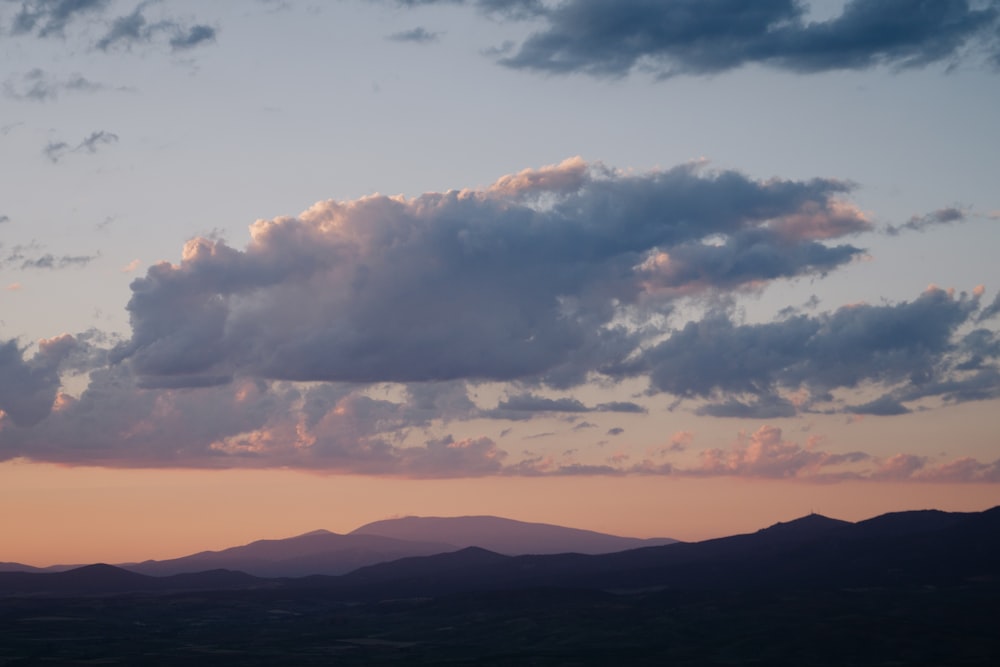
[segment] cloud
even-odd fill
[[[306,381],[405,382],[448,380],[523,380],[567,388],[582,383],[590,372],[612,374],[649,334],[618,322],[663,316],[674,297],[828,271],[863,252],[849,245],[829,246],[829,226],[801,227],[801,216],[844,218],[847,184],[829,179],[756,181],[734,171],[711,172],[696,164],[635,175],[575,159],[557,165],[503,177],[488,189],[428,193],[414,199],[376,195],[352,201],[322,201],[299,216],[257,221],[244,251],[204,237],[189,241],[179,264],[159,263],[132,284],[132,339],[115,353],[118,359],[132,359],[141,375],[245,374],[262,378]],[[692,251],[694,245],[731,237],[728,266],[712,254]],[[684,271],[674,271],[663,255],[683,257]],[[842,233],[869,227],[860,217]]]
[[[500,472],[506,453],[488,438],[430,437],[419,443],[404,442],[403,435],[410,428],[427,426],[434,416],[411,395],[396,400],[373,398],[370,387],[323,385],[308,388],[243,379],[203,387],[142,389],[127,363],[91,370],[89,386],[78,399],[57,392],[59,356],[68,354],[51,343],[26,363],[11,342],[0,346],[0,460],[24,456],[39,461],[131,467],[190,467],[194,468],[285,467],[417,477],[476,476]]]
[[[130,49],[134,46],[152,43],[161,37],[165,37],[173,51],[180,51],[190,49],[214,41],[217,35],[216,28],[201,24],[189,26],[170,18],[164,18],[150,22],[144,13],[148,3],[142,3],[129,14],[120,16],[111,21],[107,31],[95,44],[96,48],[106,51],[116,48]]]
[[[25,245],[17,245],[12,247],[5,257],[0,255],[0,269],[13,266],[23,269],[61,269],[85,266],[98,257],[98,255],[67,255],[57,256],[50,253],[41,253],[42,248],[36,243]]]
[[[527,38],[514,54],[499,60],[505,66],[556,74],[581,73],[597,76],[622,77],[637,69],[651,70],[660,76],[715,74],[754,63],[800,73],[865,69],[882,65],[900,69],[923,67],[933,63],[958,61],[971,47],[982,46],[991,50],[993,59],[1000,55],[991,41],[1000,20],[995,2],[983,7],[963,0],[941,3],[916,0],[850,0],[839,15],[824,21],[806,22],[804,5],[792,0],[764,0],[748,3],[737,0],[622,3],[609,0],[566,0],[543,14],[545,27]]]
[[[694,434],[692,431],[684,430],[673,433],[666,449],[671,452],[681,452],[685,451],[690,447],[694,440]]]
[[[645,408],[633,402],[606,402],[591,407],[574,398],[549,398],[529,393],[518,393],[501,400],[495,408],[482,411],[482,416],[487,418],[513,420],[524,420],[533,418],[536,413],[551,413],[555,412],[568,413],[608,412],[641,414],[646,412]]]
[[[130,50],[133,46],[152,43],[164,37],[173,51],[181,51],[214,41],[218,30],[210,26],[201,24],[190,25],[166,15],[154,20],[147,19],[146,12],[155,2],[151,0],[140,2],[131,13],[107,19],[108,9],[113,4],[106,0],[7,0],[11,2],[21,1],[21,8],[12,21],[11,32],[16,35],[33,34],[42,38],[56,36],[65,37],[67,28],[81,18],[88,16],[107,27],[103,36],[94,43],[95,48],[105,51],[116,47]]]
[[[386,38],[392,41],[403,42],[409,42],[423,44],[435,42],[440,39],[440,33],[427,31],[424,27],[417,27],[412,29],[391,34]]]
[[[180,51],[190,49],[216,40],[217,30],[213,27],[201,24],[189,27],[185,27],[175,24],[172,28],[173,34],[169,41],[171,48],[175,51]]]
[[[867,383],[897,388],[898,399],[881,399],[863,406],[849,406],[848,410],[870,414],[886,414],[899,408],[897,401],[933,396],[955,401],[971,400],[994,395],[1000,387],[993,379],[994,367],[971,376],[960,367],[969,351],[953,339],[961,326],[974,320],[979,308],[979,297],[932,288],[913,301],[889,305],[862,305],[840,308],[832,313],[813,316],[800,315],[764,324],[736,324],[728,315],[717,313],[689,323],[633,361],[633,372],[643,369],[649,373],[653,388],[681,397],[712,399],[698,412],[714,416],[765,417],[794,415],[796,409],[788,400],[778,398],[778,389],[807,390],[809,395],[825,401],[834,388],[854,389]],[[998,359],[995,347],[980,346],[990,365]],[[749,404],[739,397],[755,397]],[[802,407],[809,409],[810,400],[805,400]]]
[[[885,416],[907,414],[911,412],[909,409],[897,400],[890,396],[886,395],[866,403],[858,405],[850,405],[846,407],[846,411],[857,414],[867,414]]]
[[[3,91],[6,96],[15,99],[35,101],[48,101],[56,99],[61,92],[80,92],[89,93],[102,91],[109,88],[103,84],[91,81],[79,74],[75,74],[64,80],[59,80],[49,73],[39,68],[35,68],[19,76],[12,75],[5,80],[3,86]]]
[[[633,402],[615,401],[602,403],[595,406],[594,411],[616,412],[621,413],[646,414],[647,410],[645,407]]]
[[[21,0],[21,8],[14,18],[11,29],[14,34],[34,33],[41,37],[62,36],[67,25],[80,16],[87,14],[99,14],[109,5],[108,0]]]
[[[790,401],[779,396],[766,394],[755,398],[748,402],[741,401],[734,398],[729,398],[722,402],[705,404],[695,410],[696,414],[717,417],[765,419],[794,416],[797,412],[796,406]]]
[[[2,224],[7,223],[11,221],[10,217],[7,215],[0,215],[0,224]]]
[[[781,429],[773,426],[762,426],[751,435],[742,434],[730,450],[713,449],[701,452],[699,465],[686,473],[697,475],[729,475],[774,478],[816,477],[822,474],[834,474],[828,469],[836,469],[840,466],[866,460],[870,457],[862,452],[836,454],[808,449],[783,438]]]
[[[43,420],[50,412],[61,383],[58,367],[72,354],[76,341],[72,336],[64,335],[39,341],[38,348],[32,358],[24,360],[25,348],[20,348],[14,340],[0,341],[0,414],[5,414],[16,426],[32,426]]]
[[[21,264],[21,269],[59,269],[71,267],[81,267],[87,265],[97,257],[95,256],[71,256],[67,255],[59,257],[54,256],[50,252],[38,257],[24,260]]]
[[[904,231],[922,231],[932,226],[945,225],[966,220],[966,213],[961,209],[953,207],[949,207],[936,210],[931,213],[921,216],[913,216],[907,222],[900,225],[886,225],[886,233],[894,236],[899,234]]]
[[[392,0],[397,6],[414,7],[436,5],[469,5],[474,6],[484,13],[500,15],[512,19],[523,19],[541,15],[547,11],[543,0]],[[386,0],[374,0],[379,3]]]
[[[42,153],[55,164],[69,153],[81,153],[95,154],[100,147],[116,143],[119,139],[117,135],[108,131],[99,130],[91,133],[75,146],[71,146],[67,143],[62,141],[52,142],[46,145]]]

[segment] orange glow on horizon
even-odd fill
[[[519,520],[551,523],[635,537],[663,536],[692,541],[751,531],[815,511],[839,519],[858,520],[889,511],[932,508],[956,511],[978,511],[1000,503],[999,485],[847,482],[832,484],[726,478],[681,479],[652,476],[564,477],[496,477],[438,480],[423,480],[319,474],[285,470],[130,470],[72,467],[16,461],[0,464],[0,499],[4,537],[0,560],[40,566],[61,563],[126,562],[177,557],[207,549],[220,549],[260,539],[287,537],[322,528],[343,534],[374,520],[406,515],[447,516],[490,514]]]

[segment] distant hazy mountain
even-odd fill
[[[375,535],[343,535],[323,530],[319,530],[290,538],[262,540],[219,551],[206,551],[175,559],[124,564],[120,566],[137,573],[159,576],[221,568],[241,571],[259,577],[298,577],[315,574],[335,575],[345,573],[366,565],[412,556],[428,555],[456,550],[457,546],[438,542],[403,540]]]
[[[405,540],[425,540],[452,544],[460,548],[477,547],[505,555],[573,553],[590,554],[603,554],[650,546],[671,544],[677,541],[667,538],[642,539],[618,536],[542,523],[531,523],[490,516],[464,516],[460,517],[409,517],[379,521],[367,524],[352,531],[350,535],[376,535]]]
[[[120,566],[134,572],[159,576],[221,568],[241,571],[259,577],[298,577],[317,574],[337,576],[368,565],[410,557],[452,552],[468,546],[475,546],[507,555],[568,553],[607,553],[645,546],[674,543],[669,539],[646,540],[622,537],[546,524],[523,522],[489,516],[437,518],[412,517],[374,522],[345,535],[320,530],[289,538],[264,540],[219,551],[206,551],[175,559],[121,564]]]

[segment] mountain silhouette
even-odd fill
[[[1000,581],[1000,507],[976,513],[950,513],[927,511],[895,513],[853,523],[812,515],[767,527],[756,532],[693,543],[676,543],[603,554],[564,553],[511,556],[474,546],[425,556],[412,556],[362,567],[340,576],[316,575],[295,578],[261,579],[245,573],[219,569],[195,574],[152,577],[102,563],[59,573],[0,572],[0,595],[48,594],[63,595],[152,591],[257,589],[320,592],[325,599],[348,602],[470,593],[552,588],[625,592],[654,591],[759,591],[965,585],[975,581]],[[227,552],[272,557],[289,555],[281,540],[266,540],[223,552],[195,554],[207,561]],[[290,539],[308,557],[310,545],[339,538],[362,539],[393,539],[374,535],[347,535],[316,532]],[[422,543],[430,549],[437,543]]]
[[[427,541],[403,540],[375,535],[343,535],[324,530],[318,530],[290,538],[258,540],[248,544],[217,551],[206,551],[175,559],[122,564],[124,568],[143,574],[159,576],[221,568],[240,571],[260,577],[298,577],[316,574],[336,575],[345,573],[369,564],[418,555],[427,555],[456,550],[455,545]]]
[[[353,530],[350,535],[377,535],[406,540],[425,540],[452,544],[458,547],[477,547],[505,555],[573,553],[594,554],[609,553],[646,546],[670,544],[677,541],[669,538],[638,539],[542,523],[532,523],[491,516],[429,517],[413,516],[372,522]]]

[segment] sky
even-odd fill
[[[323,528],[340,532],[391,516],[489,514],[628,535],[702,539],[752,530],[814,511],[850,521],[904,509],[982,510],[1000,503],[1000,250],[999,1],[681,0],[219,0],[0,0],[0,553],[0,560],[38,564],[163,558]]]

